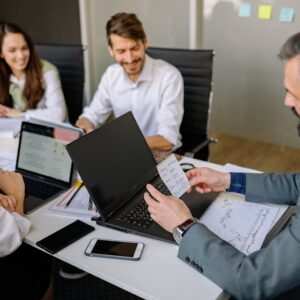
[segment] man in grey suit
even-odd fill
[[[247,256],[240,252],[235,248],[215,235],[204,225],[197,222],[183,201],[175,197],[163,195],[151,185],[147,186],[148,193],[144,196],[151,216],[156,222],[169,232],[173,232],[174,238],[179,244],[178,257],[202,273],[236,298],[241,299],[268,299],[278,297],[282,299],[300,299],[300,199],[300,174],[261,174],[227,173],[218,172],[207,168],[191,169],[187,174],[191,185],[200,193],[230,191],[245,194],[246,201],[259,202],[271,202],[277,204],[297,205],[297,210],[289,225],[265,247]],[[279,55],[282,60],[286,61],[284,83],[286,91],[285,105],[292,108],[293,112],[300,118],[300,32],[289,38],[283,46]]]

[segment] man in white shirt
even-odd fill
[[[148,144],[151,149],[168,150],[181,145],[181,138],[179,130],[183,115],[183,80],[179,71],[173,66],[161,60],[152,59],[145,53],[147,46],[147,39],[142,24],[138,19],[135,14],[127,13],[119,13],[111,17],[106,26],[106,31],[108,42],[108,50],[111,56],[115,59],[117,63],[108,67],[106,71],[103,75],[93,99],[89,106],[85,108],[83,113],[76,122],[76,125],[88,132],[92,131],[98,126],[104,123],[112,112],[117,117],[131,110]]]

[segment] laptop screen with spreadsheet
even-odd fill
[[[65,145],[79,137],[79,133],[73,130],[62,128],[58,128],[25,122],[22,123],[19,145],[16,168],[19,171],[42,176],[63,182],[68,183],[70,182],[72,175],[73,165],[70,157],[65,148]]]

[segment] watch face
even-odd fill
[[[185,233],[190,227],[192,225],[198,222],[197,219],[193,218],[187,220],[180,225],[174,228],[172,234],[173,232],[173,237],[175,241],[176,241],[179,245],[181,241],[183,236]]]
[[[181,233],[178,227],[176,227],[174,228],[172,234],[173,232],[173,236],[174,240],[178,243],[176,244],[180,244],[182,237]]]

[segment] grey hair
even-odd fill
[[[300,32],[289,37],[282,47],[278,56],[279,56],[280,59],[286,61],[291,59],[299,55],[300,57]]]

